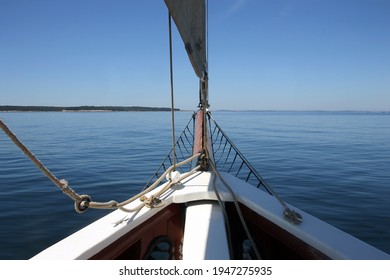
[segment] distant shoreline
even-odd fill
[[[30,106],[8,105],[0,105],[0,112],[170,112],[172,108],[164,107],[156,107],[134,106],[86,106],[88,105],[80,106]],[[390,114],[390,111],[382,110],[313,110],[263,110],[265,109],[255,110],[251,109],[247,110],[216,109],[212,112],[244,112],[249,113],[254,112],[271,113],[275,112],[276,113],[280,112],[287,113],[292,113],[296,112],[305,113],[321,113],[325,114],[332,113],[342,113],[351,114],[355,113],[362,114],[360,113],[375,114]],[[193,111],[193,110],[175,108],[175,111],[188,112]]]
[[[163,107],[154,107],[132,106],[29,106],[7,105],[0,105],[0,112],[152,112],[171,111],[171,108]],[[175,107],[175,111],[179,111],[181,110]]]

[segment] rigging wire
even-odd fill
[[[171,98],[171,106],[172,136],[172,140],[173,160],[173,167],[174,165],[173,171],[177,170],[176,169],[176,160],[175,139],[175,126],[174,105],[174,96],[173,75],[173,64],[172,43],[172,34],[171,19],[171,15],[169,11],[168,10],[169,26],[169,42],[170,62],[170,78]]]

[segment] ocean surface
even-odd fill
[[[325,221],[390,254],[390,113],[342,112],[226,112],[218,111],[213,113],[215,119],[248,160],[285,201]],[[171,141],[171,127],[170,112],[95,112],[11,113],[0,112],[0,117],[20,139],[59,179],[65,178],[78,194],[89,194],[94,201],[123,200],[135,194],[142,189],[170,149]],[[0,259],[28,259],[42,250],[106,214],[106,210],[89,210],[82,214],[75,213],[72,201],[44,176],[0,130]],[[192,112],[177,112],[176,117],[176,134],[178,135],[190,119]]]

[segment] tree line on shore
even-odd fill
[[[26,106],[4,105],[0,105],[0,111],[11,111],[34,112],[50,112],[73,111],[114,111],[118,112],[141,111],[170,111],[170,108],[162,107],[154,107],[132,106],[64,106],[66,107],[60,106]],[[175,111],[179,111],[180,109],[175,108]]]

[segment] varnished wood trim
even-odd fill
[[[203,116],[204,116],[203,109],[200,109],[197,113],[195,117],[195,125],[193,153],[194,155],[199,153],[202,152],[203,149],[202,145],[203,139],[203,121],[204,123]]]
[[[330,259],[328,256],[308,244],[255,212],[244,205],[240,204],[240,207],[247,224],[263,259]],[[242,248],[242,243],[246,238],[245,233],[240,225],[242,225],[237,215],[236,209],[231,203],[227,203],[227,207],[231,228],[234,247],[234,253],[236,257],[240,256]]]
[[[179,250],[184,230],[184,205],[175,204],[171,204],[143,223],[133,229],[115,241],[95,255],[90,258],[94,260],[99,259],[123,259],[127,258],[134,259],[141,259],[148,249],[148,247],[154,238],[165,235],[171,238],[175,246],[175,258],[180,258],[180,254]]]

